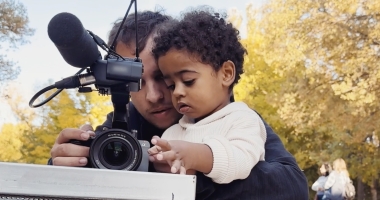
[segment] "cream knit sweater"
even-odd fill
[[[260,160],[264,160],[264,146],[266,139],[266,130],[263,122],[256,112],[250,109],[245,103],[239,102],[234,102],[196,123],[191,119],[185,116],[180,119],[179,123],[172,126],[163,133],[162,138],[168,140],[183,140],[196,143],[202,143],[208,145],[212,151],[213,155],[213,167],[210,173],[205,175],[211,178],[215,183],[229,183],[237,179],[243,179],[247,178],[253,168]]]

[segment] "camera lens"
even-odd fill
[[[113,166],[120,166],[126,163],[128,159],[129,155],[130,150],[131,151],[126,145],[121,142],[110,142],[104,146],[103,149],[103,155],[105,162]]]
[[[99,134],[93,141],[90,148],[90,159],[93,167],[103,169],[128,170],[136,170],[139,166],[141,162],[142,158],[142,149],[138,140],[132,136],[129,132],[119,129],[109,129]]]

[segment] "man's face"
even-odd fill
[[[167,88],[165,83],[162,78],[162,75],[157,65],[151,52],[152,47],[153,43],[152,37],[150,37],[143,51],[139,55],[142,60],[144,71],[142,77],[142,81],[141,90],[137,92],[131,92],[131,98],[133,103],[140,114],[149,122],[158,128],[165,129],[178,122],[178,121],[181,116],[174,108],[171,100],[171,96],[170,92]],[[120,42],[116,46],[116,52],[122,56],[126,57],[135,58],[135,49],[134,45],[126,45]]]

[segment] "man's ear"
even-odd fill
[[[222,65],[221,69],[219,71],[220,73],[223,86],[228,87],[230,87],[233,83],[235,79],[235,75],[236,71],[235,70],[235,66],[233,62],[229,60],[225,62]]]

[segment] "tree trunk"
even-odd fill
[[[373,178],[371,184],[371,192],[372,200],[377,200],[377,192],[376,188],[377,186],[376,182],[377,184],[377,179]]]
[[[363,200],[365,199],[364,190],[364,185],[361,179],[361,176],[358,176],[357,179],[357,185],[356,190],[357,196],[357,200]]]

